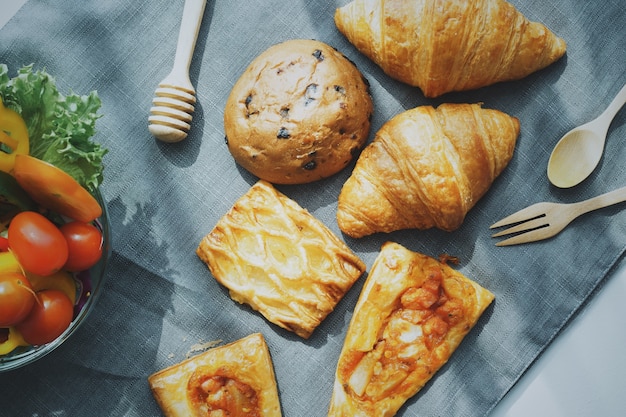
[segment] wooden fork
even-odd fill
[[[495,244],[498,246],[506,246],[532,242],[549,238],[557,234],[576,218],[588,212],[626,201],[626,186],[613,191],[582,201],[568,204],[547,202],[536,203],[509,216],[493,224],[490,229],[513,225],[509,228],[493,234],[492,237],[498,237],[513,234],[516,235]]]

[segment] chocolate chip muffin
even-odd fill
[[[271,47],[253,60],[232,89],[226,104],[224,114],[224,126],[228,147],[236,162],[256,176],[269,182],[280,184],[303,184],[329,177],[346,167],[359,152],[367,140],[373,106],[367,80],[350,60],[331,46],[317,40],[290,40]]]

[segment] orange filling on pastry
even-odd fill
[[[342,380],[347,382],[348,386],[355,395],[375,401],[388,397],[395,392],[401,392],[408,388],[404,386],[407,376],[417,373],[431,375],[447,358],[448,348],[444,340],[450,328],[463,319],[464,307],[461,300],[448,298],[442,286],[442,270],[434,267],[428,271],[428,277],[420,286],[408,288],[399,299],[397,307],[382,326],[377,342],[369,352],[351,351],[339,370]]]
[[[205,368],[200,366],[192,375],[188,382],[187,391],[188,398],[197,417],[260,417],[261,415],[256,391],[247,384],[225,375],[213,374],[207,373]]]

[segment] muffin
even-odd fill
[[[331,46],[317,40],[290,40],[273,46],[253,60],[235,84],[227,100],[224,113],[224,127],[228,148],[237,163],[259,178],[275,184],[302,184],[328,177],[340,171],[350,163],[363,147],[368,137],[373,106],[367,80],[350,60]]]

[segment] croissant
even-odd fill
[[[338,200],[337,219],[339,227],[345,234],[356,238],[379,232],[390,232],[402,229],[426,229],[434,227],[450,232],[461,226],[467,213],[487,191],[512,158],[520,127],[518,119],[497,110],[482,108],[480,104],[442,104],[436,109],[431,106],[420,106],[396,115],[382,126],[371,143],[362,152],[351,175],[342,187]]]
[[[500,82],[520,79],[557,61],[566,51],[565,41],[557,36],[541,23],[531,22],[512,5],[504,0],[355,0],[335,11],[335,25],[356,48],[382,68],[389,76],[410,85],[419,87],[426,97],[436,97],[448,92],[470,90]]]

